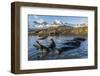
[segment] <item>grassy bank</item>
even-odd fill
[[[69,27],[71,28],[65,27],[50,27],[46,29],[38,29],[28,32],[28,35],[32,35],[45,36],[52,36],[65,35],[76,35],[83,36],[87,36],[88,32],[88,28],[86,27],[81,27],[73,28]]]

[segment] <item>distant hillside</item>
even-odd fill
[[[43,28],[35,29],[32,31],[33,30],[29,31],[28,30],[29,35],[36,35],[43,36],[47,35],[51,36],[64,35],[76,35],[87,36],[88,31],[88,27],[84,25],[85,26],[79,27],[66,26],[62,25],[64,26],[58,26],[56,27],[52,26],[47,28]]]

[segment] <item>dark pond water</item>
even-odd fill
[[[32,45],[34,44],[38,44],[36,42],[37,40],[42,44],[45,46],[48,46],[50,43],[50,39],[53,38],[56,44],[56,48],[59,48],[68,46],[69,45],[64,45],[63,43],[69,40],[73,40],[72,39],[76,37],[74,36],[60,36],[58,37],[54,36],[56,37],[52,36],[51,38],[51,36],[43,40],[38,40],[39,37],[37,36],[29,36],[28,39],[28,58],[29,62],[31,60],[47,60],[62,59],[74,59],[87,58],[88,56],[88,48],[87,50],[88,46],[88,43],[87,45],[88,41],[87,39],[84,41],[82,41],[80,47],[79,47],[75,49],[73,49],[69,51],[64,51],[61,55],[57,56],[59,55],[52,55],[52,51],[44,58],[38,58],[38,54],[40,51],[36,49],[37,48]]]

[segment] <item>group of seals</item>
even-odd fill
[[[82,42],[86,40],[85,38],[77,37],[64,43],[61,44],[66,45],[68,46],[64,47],[56,48],[56,44],[53,38],[50,39],[50,43],[51,42],[48,46],[45,46],[38,41],[36,41],[37,44],[32,45],[37,48],[36,49],[41,51],[42,55],[41,57],[46,57],[49,53],[51,50],[54,54],[59,55],[60,55],[65,51],[67,51],[78,48],[79,46],[80,48],[81,42]],[[43,38],[45,37],[41,38],[42,41],[44,39],[48,37]]]

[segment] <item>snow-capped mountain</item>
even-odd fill
[[[38,28],[36,29],[40,28],[44,28],[53,27],[66,26],[67,27],[68,26],[76,28],[79,27],[83,27],[87,26],[87,23],[75,24],[68,23],[64,23],[59,20],[55,20],[51,23],[46,23],[48,22],[41,20],[37,20],[39,21],[33,21],[33,28]]]
[[[78,27],[87,27],[88,24],[84,23],[80,24],[73,24],[73,27],[77,28]]]
[[[34,28],[42,28],[55,27],[62,26],[63,24],[61,21],[57,20],[56,20],[52,23],[51,24],[44,21],[39,22],[41,21],[34,21]]]

